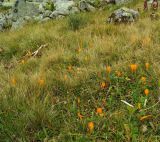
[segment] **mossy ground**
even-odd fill
[[[26,142],[37,141],[65,141],[84,142],[95,141],[99,142],[106,141],[115,141],[119,142],[126,141],[139,141],[156,142],[160,141],[160,115],[158,99],[159,95],[159,86],[160,46],[160,26],[159,21],[151,21],[149,16],[150,11],[145,13],[141,12],[140,20],[135,23],[115,25],[105,23],[106,18],[115,7],[102,11],[98,11],[94,13],[82,13],[83,17],[89,18],[89,22],[78,30],[72,31],[68,26],[68,18],[63,19],[40,24],[36,24],[32,23],[17,31],[0,33],[0,115],[0,141],[22,141]],[[48,45],[41,50],[39,56],[31,57],[31,53],[38,49],[40,45]],[[139,8],[143,9],[143,4],[141,1],[129,6],[133,8]],[[94,126],[92,133],[89,133],[87,128],[88,122],[93,122]],[[130,67],[131,64],[139,65],[135,73],[131,72]],[[102,107],[103,112],[100,117],[95,110]],[[124,100],[133,105],[135,108],[129,107],[120,100]],[[141,121],[142,117],[147,115],[151,116],[147,120]],[[144,89],[149,89],[149,96],[144,95]],[[111,66],[111,72],[105,70],[107,66]],[[150,67],[146,70],[145,63],[149,63]],[[144,108],[144,103],[146,99],[148,100]],[[142,77],[147,79],[143,83]]]

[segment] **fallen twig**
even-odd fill
[[[48,44],[43,44],[45,45],[42,45],[35,51],[31,53],[32,52],[28,52],[26,55],[23,56],[19,62],[21,62],[28,59],[29,58],[37,56],[41,49],[48,46]]]
[[[135,107],[124,100],[122,100],[120,101],[127,105],[133,108]]]
[[[42,45],[35,51],[30,55],[34,57],[39,53],[39,52],[41,49],[48,46],[48,44],[43,44],[45,45]]]

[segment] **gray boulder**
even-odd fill
[[[0,14],[0,31],[4,31],[2,30],[7,29],[11,27],[12,25],[12,18],[10,14]]]
[[[13,14],[17,16],[17,18],[20,18],[26,16],[31,16],[38,15],[39,14],[38,5],[39,4],[35,3],[28,2],[25,0],[16,0],[15,5],[14,3]]]
[[[12,8],[14,6],[14,2],[4,2],[0,5],[4,8]]]
[[[0,19],[0,31],[3,31],[4,27],[4,23],[3,19]]]
[[[121,8],[115,11],[111,14],[107,20],[109,23],[124,23],[133,22],[138,19],[139,15],[139,12],[132,9],[129,9],[125,7]]]
[[[23,19],[25,18],[19,18],[17,21],[12,23],[11,31],[12,30],[19,29],[23,27],[26,23],[27,22]]]
[[[77,13],[79,12],[78,7],[77,9],[76,5],[74,1],[64,0],[57,0],[54,5],[55,5],[55,9],[50,16],[52,18],[61,17],[62,16],[66,16],[70,14]]]
[[[85,0],[81,0],[79,3],[79,9],[84,12],[85,11],[95,11],[95,9],[89,2]]]
[[[50,17],[50,16],[52,13],[52,11],[48,10],[46,10],[43,14],[43,18]]]
[[[40,22],[40,23],[49,21],[51,19],[48,17],[43,18]]]

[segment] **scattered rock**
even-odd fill
[[[84,12],[85,11],[95,11],[95,8],[89,3],[85,0],[81,0],[79,3],[79,9]]]
[[[12,8],[14,5],[13,1],[12,3],[10,2],[5,2],[1,4],[2,7],[6,9]]]
[[[52,11],[48,10],[46,10],[43,14],[43,18],[50,17],[50,16],[52,13]]]
[[[103,3],[100,2],[104,1],[107,3],[122,3],[130,0],[80,0],[79,2],[75,0],[12,0],[11,2],[7,0],[0,0],[0,7],[10,9],[7,13],[3,14],[0,14],[0,31],[2,31],[9,28],[16,29],[21,27],[26,23],[32,20],[39,21],[37,22],[42,22],[47,21],[51,19],[55,19],[62,18],[68,15],[78,13],[81,11],[83,12],[90,11],[94,11],[97,9],[94,7],[97,7]],[[130,9],[128,14],[128,10],[122,8],[122,9],[116,12],[110,17],[110,21],[121,21],[125,19],[125,17],[128,21],[132,21],[134,20],[137,13],[131,10]],[[118,13],[123,13],[121,14]],[[119,15],[124,15],[122,16]]]
[[[12,23],[12,25],[11,29],[13,30],[21,28],[25,25],[26,22],[25,21],[23,18],[19,18],[17,21]]]
[[[137,20],[139,16],[139,12],[134,10],[123,7],[124,8],[121,8],[113,12],[109,18],[106,20],[110,23],[128,23],[133,22]]]
[[[74,1],[62,0],[57,0],[55,3],[55,9],[50,16],[52,18],[54,18],[62,16],[66,16],[70,14],[77,13],[79,12],[78,7],[77,9],[76,5]]]
[[[11,27],[12,25],[12,18],[11,14],[0,14],[0,31],[4,31],[2,30],[7,29]]]

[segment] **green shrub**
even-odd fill
[[[89,3],[95,7],[99,7],[101,5],[101,1],[99,0],[92,0],[94,1],[89,1]]]
[[[45,7],[46,11],[47,10],[53,11],[55,8],[54,4],[52,3],[54,2],[48,2]]]
[[[69,29],[76,31],[77,30],[84,27],[86,24],[87,26],[87,22],[88,18],[84,16],[86,15],[70,15],[68,21],[68,25]]]

